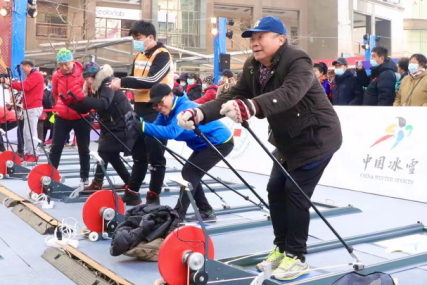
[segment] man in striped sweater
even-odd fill
[[[156,35],[156,30],[152,23],[141,20],[132,25],[129,33],[133,38],[134,47],[137,52],[134,60],[132,74],[127,77],[113,80],[109,88],[115,91],[121,89],[134,89],[134,111],[147,122],[151,123],[155,121],[159,113],[149,105],[151,87],[158,83],[166,83],[173,89],[174,78],[172,56],[162,43],[155,41]],[[151,176],[149,188],[146,198],[146,204],[159,204],[159,197],[165,174],[166,164],[166,160],[164,156],[164,150],[153,138],[146,136],[140,135],[135,143],[132,152],[134,163],[130,182],[126,190],[123,201],[129,205],[137,205],[142,202],[138,192],[148,168],[148,162],[151,165],[150,170]]]

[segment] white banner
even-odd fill
[[[422,107],[376,107],[344,106],[335,108],[340,119],[343,135],[343,145],[330,162],[320,182],[323,185],[411,200],[427,202],[427,180],[422,178],[427,172],[427,153],[425,149],[427,145],[427,109]],[[247,131],[238,124],[234,124],[228,119],[221,119],[234,133],[235,149],[226,159],[238,170],[270,175],[272,161]],[[269,143],[267,131],[268,125],[267,120],[252,119],[250,123],[251,127],[265,145],[272,151],[274,147]],[[168,145],[177,152],[187,157],[193,152],[182,143],[169,141]],[[226,166],[222,162],[217,166]]]
[[[139,20],[142,19],[142,12],[141,10],[129,9],[116,8],[106,7],[96,7],[96,17],[99,18],[121,19],[135,20]]]

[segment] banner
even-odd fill
[[[322,185],[423,202],[427,202],[427,180],[422,178],[427,172],[427,153],[424,149],[427,145],[427,109],[422,107],[385,107],[337,106],[335,109],[340,119],[343,136],[343,144],[338,152],[334,154],[333,158],[323,174],[320,184]],[[272,167],[272,161],[247,131],[239,124],[235,124],[227,118],[221,120],[229,127],[233,134],[235,143],[234,151],[227,156],[227,160],[238,170],[269,175]],[[271,152],[274,148],[268,141],[268,121],[254,118],[250,122],[251,127]],[[169,141],[167,145],[187,158],[192,152],[183,142]],[[226,167],[222,162],[218,166]]]
[[[12,39],[11,41],[12,33],[12,16],[10,13],[8,16],[4,17],[0,16],[0,73],[7,73],[6,68],[11,66],[11,45]]]
[[[18,71],[17,73],[16,66],[18,65],[24,60],[25,52],[25,41],[26,29],[27,7],[27,1],[23,0],[13,0],[14,10],[13,14],[12,37],[12,44],[13,48],[11,54],[11,68],[13,72],[14,78],[19,78]],[[22,73],[22,80],[24,79],[24,75]]]

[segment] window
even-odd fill
[[[409,56],[415,53],[427,54],[427,30],[404,30],[404,52],[405,56]]]
[[[40,37],[44,37],[63,38],[67,38],[67,28],[68,26],[66,22],[67,20],[67,16],[62,14],[62,18],[58,15],[54,14],[50,14],[41,12],[37,14],[36,21],[36,36]]]
[[[116,38],[125,37],[129,36],[129,30],[131,26],[137,20],[128,20],[112,19],[100,18],[96,18],[95,24],[96,30],[96,39]]]
[[[158,40],[168,44],[180,47],[199,47],[200,13],[199,0],[158,0]]]

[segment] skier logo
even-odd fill
[[[393,124],[388,126],[385,131],[386,134],[384,135],[375,142],[371,147],[371,148],[374,146],[391,138],[396,138],[395,142],[392,147],[391,149],[394,149],[404,138],[409,136],[412,132],[413,130],[413,126],[411,125],[407,125],[406,120],[402,117],[397,117],[398,121],[398,126],[397,124]]]

